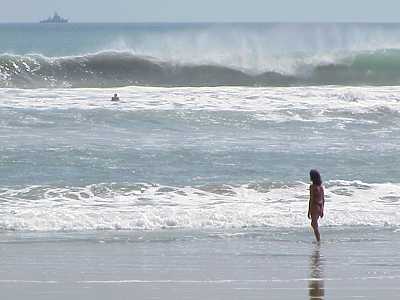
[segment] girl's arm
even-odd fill
[[[308,218],[311,219],[311,206],[313,199],[313,193],[312,186],[311,184],[309,188],[310,192],[309,206],[308,209]]]
[[[325,200],[324,195],[324,189],[321,185],[322,196],[321,199],[322,197],[321,201],[322,199],[321,212],[321,218],[323,218],[324,214],[324,204]]]

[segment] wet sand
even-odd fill
[[[322,229],[323,242],[319,245],[312,243],[312,234],[307,230],[297,230],[248,231],[237,233],[205,233],[199,234],[178,231],[148,232],[59,233],[45,234],[1,233],[0,238],[0,288],[5,299],[219,299],[397,299],[400,292],[400,233],[392,229],[372,229],[368,228],[346,229]]]

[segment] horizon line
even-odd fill
[[[78,24],[400,24],[400,20],[398,21],[69,21],[69,18],[67,23],[40,23],[40,21],[0,21],[0,24],[41,24],[46,25],[55,24],[59,25]]]

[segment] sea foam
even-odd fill
[[[233,186],[223,185],[219,186],[175,187],[152,184],[98,184],[80,187],[29,186],[21,188],[2,188],[0,192],[1,202],[0,226],[3,230],[24,231],[125,230],[152,230],[175,228],[196,230],[211,229],[259,228],[268,227],[301,228],[308,226],[307,214],[308,202],[308,185],[300,182],[292,185],[272,184]],[[400,215],[397,209],[400,199],[400,185],[391,183],[379,184],[370,184],[358,181],[335,180],[326,182],[326,193],[325,216],[320,223],[324,226],[400,226]]]

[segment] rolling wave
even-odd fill
[[[236,69],[230,66],[210,64],[184,64],[175,62],[163,61],[153,57],[139,56],[129,52],[107,51],[79,56],[59,57],[46,57],[38,54],[24,55],[0,54],[0,88],[30,88],[69,87],[73,88],[108,87],[116,87],[137,85],[142,86],[290,86],[313,85],[396,85],[400,84],[400,50],[389,49],[369,52],[358,52],[339,56],[332,62],[327,63],[322,60],[300,58],[294,61],[294,71],[287,73],[270,70],[257,73],[247,70]]]
[[[240,186],[222,185],[210,185],[194,187],[178,187],[144,183],[130,184],[121,184],[96,184],[82,187],[60,186],[46,186],[40,185],[10,188],[6,187],[0,188],[0,230],[13,231],[76,231],[99,230],[155,230],[173,228],[196,230],[211,229],[264,228],[305,228],[310,225],[306,215],[308,199],[307,193],[308,185],[304,183],[295,183],[288,185],[278,184],[252,183]],[[326,195],[325,216],[321,222],[324,226],[371,226],[380,227],[385,226],[400,227],[400,219],[398,211],[400,185],[392,183],[371,184],[358,181],[335,180],[326,182]]]

